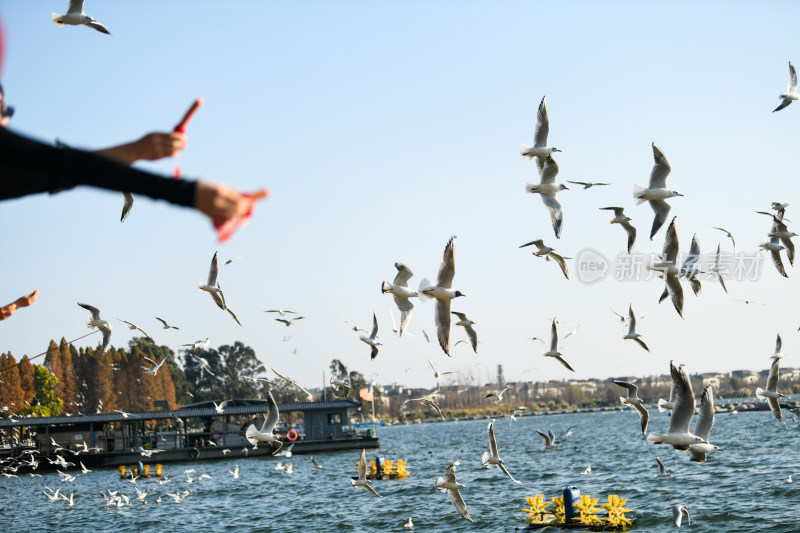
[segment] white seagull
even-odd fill
[[[662,253],[659,262],[646,265],[648,269],[660,271],[665,281],[665,291],[670,295],[674,306],[679,315],[683,318],[683,309],[684,299],[683,290],[679,280],[681,269],[677,265],[677,259],[679,248],[679,244],[675,222],[675,217],[668,228]],[[659,302],[664,299],[663,292]]]
[[[683,516],[685,515],[689,525],[691,525],[691,522],[687,506],[676,504],[666,508],[671,509],[673,522],[675,526],[680,527],[682,520]]]
[[[527,162],[536,156],[540,171],[543,162],[549,155],[555,152],[562,152],[557,148],[547,146],[547,140],[549,133],[549,118],[546,106],[545,96],[543,97],[539,105],[537,116],[537,122],[535,130],[533,147],[528,146],[522,142],[520,152],[523,159]]]
[[[666,179],[671,169],[669,162],[658,146],[653,141],[652,146],[654,155],[655,163],[650,175],[649,187],[644,187],[640,185],[635,185],[633,194],[637,206],[648,200],[655,214],[655,216],[650,235],[650,241],[654,236],[666,221],[671,208],[665,200],[677,196],[684,196],[676,191],[666,188]]]
[[[676,390],[675,383],[673,380],[670,387],[669,401],[659,398],[657,405],[659,412],[664,412],[673,409],[676,401]]]
[[[605,186],[610,185],[610,183],[600,182],[591,182],[573,181],[567,180],[568,183],[570,183],[583,186],[583,190],[588,189],[594,186]]]
[[[466,488],[466,486],[457,482],[455,471],[460,462],[460,457],[454,463],[447,467],[444,478],[440,477],[436,480],[435,488],[440,492],[447,492],[451,501],[458,512],[463,518],[473,523],[473,521],[469,514],[464,501],[459,491]]]
[[[381,496],[370,486],[370,481],[366,479],[366,466],[367,468],[365,449],[362,449],[358,467],[358,474],[357,479],[351,479],[350,481],[352,486],[357,489],[362,487],[375,496]]]
[[[277,309],[273,309],[271,310],[267,310],[263,312],[272,313],[278,313],[281,317],[287,314],[297,314],[299,313],[289,310]]]
[[[489,451],[483,453],[482,460],[483,465],[490,469],[494,466],[498,466],[501,472],[503,473],[516,483],[521,484],[521,482],[516,480],[507,470],[502,459],[500,458],[493,428],[493,419],[489,424],[487,430],[489,434]]]
[[[714,398],[712,386],[707,386],[704,390],[703,394],[701,398],[700,412],[694,428],[694,434],[708,442],[711,430],[713,426],[715,413],[714,406]],[[707,442],[699,444],[692,444],[689,450],[690,460],[697,463],[701,463],[705,462],[707,453],[723,450],[717,446]]]
[[[766,399],[772,412],[777,419],[782,421],[782,413],[779,401],[785,394],[777,392],[777,388],[779,377],[779,362],[782,356],[774,355],[767,380],[766,386],[766,390],[758,386],[755,391],[755,396],[760,399]],[[779,351],[780,346],[776,347]]]
[[[373,311],[373,327],[369,337],[363,335],[359,337],[361,341],[371,346],[371,360],[373,360],[377,357],[378,351],[378,346],[383,345],[377,341],[378,325],[376,316]]]
[[[78,302],[79,306],[91,312],[91,317],[88,318],[86,323],[89,328],[97,328],[101,330],[103,334],[103,338],[101,352],[105,352],[110,343],[112,325],[105,320],[101,319],[99,309],[90,305]]]
[[[510,385],[506,385],[502,390],[495,392],[488,393],[484,398],[484,399],[492,397],[496,398],[495,399],[495,403],[499,403],[502,401],[504,393],[512,388]]]
[[[388,292],[394,296],[394,300],[400,312],[401,316],[400,321],[399,336],[403,336],[402,335],[409,322],[414,310],[414,305],[410,302],[409,298],[418,296],[418,292],[409,288],[408,283],[409,279],[413,276],[413,272],[403,263],[395,262],[394,265],[398,272],[393,283],[382,282],[381,291],[384,294]]]
[[[471,326],[476,323],[466,317],[465,313],[455,312],[451,312],[451,314],[455,315],[460,319],[453,325],[464,327],[469,339],[475,353],[477,353],[477,345],[478,343],[477,334]]]
[[[436,285],[432,285],[427,279],[423,279],[420,285],[419,296],[421,302],[436,298],[435,319],[438,339],[441,347],[446,354],[450,355],[450,328],[451,320],[450,313],[451,299],[465,295],[459,291],[452,289],[452,282],[455,274],[454,253],[455,235],[448,241],[443,254],[443,259],[439,269]]]
[[[786,92],[780,94],[779,96],[782,100],[778,107],[773,110],[773,112],[779,111],[792,103],[792,101],[800,99],[800,96],[797,91],[798,83],[797,75],[791,62],[789,62],[789,72],[790,76]]]
[[[612,382],[626,389],[627,391],[627,397],[618,397],[623,405],[629,405],[639,412],[642,434],[645,436],[649,421],[649,413],[644,406],[644,401],[637,397],[638,387],[634,384],[619,380],[612,380]]]
[[[556,238],[560,238],[563,224],[564,211],[560,203],[556,197],[557,193],[563,190],[568,190],[568,187],[555,181],[559,168],[552,156],[548,156],[540,170],[540,183],[536,184],[530,183],[526,183],[526,192],[540,194],[542,200],[550,214],[552,224]]]
[[[279,451],[282,446],[282,442],[279,437],[273,434],[273,430],[279,419],[279,412],[278,407],[270,390],[267,394],[268,406],[268,411],[263,424],[259,431],[254,425],[250,424],[246,431],[245,436],[252,445],[256,446],[258,441],[269,443],[272,448],[273,455]]]
[[[670,360],[670,371],[672,380],[675,385],[676,401],[671,415],[667,433],[663,434],[649,433],[647,440],[656,444],[671,444],[676,450],[687,451],[692,444],[708,443],[703,439],[689,432],[689,427],[695,408],[695,397],[690,380],[682,366],[676,368]]]
[[[296,387],[304,392],[309,396],[313,396],[311,393],[301,386],[295,381],[287,377],[280,374],[271,367],[269,368],[279,377],[284,380],[285,386],[292,386]]]
[[[552,258],[559,266],[567,279],[569,279],[567,266],[564,258],[554,252],[555,249],[544,244],[542,239],[538,239],[522,245],[521,244],[520,248],[531,245],[535,245],[538,249],[532,254],[538,257],[545,257],[548,259]]]
[[[434,373],[434,377],[437,381],[443,375],[455,373],[454,371],[440,372],[438,371],[434,365],[430,360],[431,359],[427,359]]]
[[[152,337],[139,327],[136,325],[128,321],[120,319],[116,319],[121,321],[122,322],[127,324],[130,330],[138,330],[148,338],[152,339]]]
[[[788,258],[791,265],[793,265],[794,255],[794,245],[790,238],[799,235],[789,231],[783,221],[783,214],[778,215],[773,217],[773,225],[768,235],[770,238],[778,237],[786,252]]]
[[[292,326],[295,321],[304,319],[306,317],[300,316],[298,317],[294,317],[290,319],[276,318],[275,320],[282,323],[287,327]]]
[[[556,322],[556,319],[553,319],[551,330],[551,343],[550,350],[542,354],[547,357],[551,357],[557,360],[565,367],[570,371],[574,372],[573,368],[563,359],[562,354],[558,350],[558,334]]]
[[[601,210],[613,210],[615,215],[610,221],[611,224],[619,224],[626,232],[628,236],[627,245],[627,250],[629,254],[636,239],[636,229],[630,222],[632,219],[624,214],[624,208],[620,207],[602,207]]]
[[[735,241],[733,236],[732,233],[725,229],[721,227],[713,227],[713,229],[716,229],[721,231],[726,234],[727,237],[731,239],[733,246],[733,250],[735,254]]]
[[[174,329],[179,330],[179,328],[175,326],[169,325],[165,320],[158,317],[154,317],[158,320],[163,324],[163,329]]]
[[[721,255],[720,246],[718,243],[718,248],[716,253],[715,260],[714,264],[709,269],[713,276],[717,278],[727,295],[727,289],[725,285],[722,273],[722,268],[720,267]]]
[[[159,369],[163,365],[167,358],[167,356],[163,357],[157,362],[145,356],[143,358],[147,361],[151,363],[151,367],[143,367],[146,371],[146,373],[151,375],[156,376]]]
[[[548,430],[547,434],[537,428],[537,433],[543,437],[545,443],[544,450],[555,449],[556,447],[556,436],[552,430]]]
[[[84,0],[70,0],[68,9],[66,14],[62,15],[55,13],[51,13],[51,19],[57,26],[62,27],[65,25],[84,25],[107,35],[111,35],[110,31],[103,25],[90,16],[86,15],[83,11]]]
[[[632,309],[632,305],[629,305],[629,330],[627,334],[622,339],[629,340],[633,340],[648,352],[650,351],[646,344],[640,339],[641,335],[635,332],[636,326],[636,319],[634,313]]]
[[[672,474],[667,473],[665,469],[665,467],[663,463],[658,456],[656,459],[658,467],[658,474],[655,475],[655,477],[668,477]]]
[[[241,324],[236,316],[231,309],[228,308],[220,286],[217,280],[218,270],[217,256],[219,252],[215,252],[210,265],[207,283],[199,282],[198,287],[201,291],[205,291],[209,294],[220,309],[227,311],[241,327]]]
[[[336,362],[338,369],[339,375],[330,377],[330,385],[336,390],[337,387],[341,389],[342,394],[345,398],[349,396],[351,388],[349,380],[349,374],[347,369],[341,361],[337,359]]]

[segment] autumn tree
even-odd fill
[[[27,405],[31,403],[35,395],[34,386],[34,368],[26,354],[19,363],[18,368],[20,379],[20,384],[24,395],[23,400]]]
[[[25,407],[24,401],[25,395],[21,386],[21,380],[17,364],[15,358],[9,353],[0,354],[0,378],[2,382],[0,389],[0,409],[3,409],[2,414],[9,417],[12,414],[16,414]]]

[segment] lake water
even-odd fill
[[[690,507],[693,531],[728,532],[800,532],[798,504],[800,497],[800,425],[784,410],[785,423],[778,422],[770,412],[718,414],[710,440],[724,449],[701,465],[688,461],[688,455],[663,445],[658,446],[641,439],[638,415],[631,411],[556,415],[519,418],[511,424],[501,418],[494,423],[499,450],[511,474],[523,484],[516,485],[496,469],[488,470],[480,464],[481,455],[488,447],[487,420],[379,428],[380,454],[389,459],[406,459],[411,474],[407,479],[372,482],[381,499],[349,485],[360,450],[324,453],[315,456],[325,469],[315,469],[306,455],[164,465],[164,473],[176,475],[166,486],[139,479],[135,487],[152,489],[144,506],[137,501],[133,483],[120,480],[117,470],[96,470],[65,484],[55,471],[33,479],[25,473],[20,480],[0,477],[0,510],[8,531],[294,531],[407,531],[402,526],[412,515],[416,531],[511,531],[524,525],[525,497],[541,493],[549,500],[571,484],[604,503],[610,493],[629,498],[626,507],[634,510],[638,518],[636,531],[674,531],[668,504],[681,503]],[[446,494],[435,491],[434,482],[458,456],[464,456],[456,476],[468,488],[461,492],[475,524],[461,519]],[[559,433],[574,424],[573,433],[554,450],[543,451],[543,441],[535,429]],[[131,507],[108,508],[98,494],[106,489],[119,490],[132,498]],[[50,503],[42,492],[45,486],[75,494],[73,509],[64,502]],[[663,432],[668,424],[668,416],[651,409],[650,431]],[[188,484],[183,471],[189,467],[213,478]],[[655,478],[657,454],[672,476]],[[177,504],[166,494],[190,489],[192,494]],[[279,462],[292,462],[295,472],[289,475],[274,467]],[[234,480],[227,470],[240,464],[240,479]],[[798,479],[794,484],[784,481],[790,475]],[[593,472],[581,475],[590,464]]]

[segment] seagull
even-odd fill
[[[273,429],[279,419],[279,412],[278,407],[270,390],[267,394],[268,406],[268,411],[261,429],[257,430],[253,424],[250,424],[245,433],[245,436],[251,445],[256,446],[258,441],[267,442],[271,445],[273,455],[279,451],[282,446],[282,442],[279,436],[273,434]]]
[[[360,336],[360,340],[365,343],[371,346],[371,360],[373,360],[377,357],[378,351],[378,346],[383,345],[376,341],[377,337],[378,327],[377,319],[375,314],[373,311],[373,327],[370,336],[368,337],[364,335]]]
[[[790,474],[785,480],[785,482],[790,483],[792,483],[793,479],[792,481],[792,477]]]
[[[196,351],[202,349],[207,349],[211,340],[208,337],[203,341],[198,340],[193,343],[182,344],[181,346],[190,347],[192,351]]]
[[[301,386],[295,381],[287,377],[280,374],[271,367],[269,368],[279,377],[284,380],[286,386],[294,386],[298,388],[304,392],[309,396],[313,396],[312,394]]]
[[[701,463],[705,462],[707,453],[723,450],[719,447],[708,443],[710,433],[714,423],[714,414],[715,416],[713,390],[711,386],[707,386],[704,390],[701,400],[700,413],[694,428],[694,434],[704,439],[707,443],[697,444],[692,444],[689,450],[690,460],[697,463]]]
[[[130,213],[134,202],[134,199],[130,192],[122,191],[124,198],[124,202],[121,214],[120,222],[124,222]]]
[[[789,64],[789,69],[790,77],[786,92],[780,94],[779,96],[782,100],[778,107],[773,110],[774,113],[790,105],[792,101],[800,99],[800,96],[797,92],[798,81],[796,72],[790,61]]]
[[[446,468],[444,479],[440,476],[436,481],[435,488],[440,492],[447,492],[451,501],[458,512],[463,518],[473,523],[473,521],[469,514],[464,501],[459,491],[466,488],[466,486],[457,482],[455,472],[457,467],[460,463],[460,458]]]
[[[667,292],[671,297],[674,306],[679,315],[683,319],[683,307],[684,301],[683,290],[678,277],[682,271],[676,264],[679,247],[679,243],[675,223],[675,217],[668,228],[660,263],[659,261],[648,265],[647,268],[661,271],[665,281],[665,287]]]
[[[146,373],[151,375],[156,376],[158,371],[163,364],[167,360],[167,356],[162,357],[157,363],[153,360],[145,356],[144,355],[144,359],[152,364],[152,366],[148,368],[147,367],[143,367],[146,371]]]
[[[641,335],[635,332],[636,326],[636,319],[634,313],[632,309],[632,305],[629,305],[629,321],[630,321],[628,333],[622,339],[629,340],[633,340],[648,352],[650,351],[646,344],[640,339]]]
[[[622,404],[631,406],[639,412],[642,432],[643,436],[646,435],[646,431],[649,423],[649,414],[647,410],[644,406],[644,402],[637,395],[638,387],[634,384],[619,380],[612,380],[612,382],[627,389],[627,397],[621,397],[619,398]]]
[[[735,241],[733,235],[727,230],[723,228],[719,227],[713,227],[713,229],[716,229],[721,231],[726,234],[727,237],[731,239],[733,246],[733,250],[735,254]]]
[[[267,310],[263,312],[272,313],[277,313],[282,317],[287,314],[297,314],[299,313],[289,310],[277,309],[273,309],[271,310]]]
[[[412,519],[412,517],[409,517],[408,522],[403,525],[403,527],[407,529],[412,530],[414,529],[414,525]]]
[[[43,490],[43,492],[50,502],[50,503],[54,503],[60,499],[59,496],[60,488],[56,489],[54,493],[50,487],[45,487],[46,490]],[[48,489],[50,492],[49,494],[47,491]]]
[[[552,323],[551,332],[551,344],[549,352],[544,352],[543,355],[547,357],[552,357],[559,361],[564,367],[573,372],[574,372],[573,368],[562,358],[562,354],[557,351],[558,346],[558,335],[556,322],[555,318]]]
[[[454,371],[441,372],[441,373],[437,370],[433,363],[428,358],[427,360],[434,372],[434,377],[437,381],[443,375],[455,373]]]
[[[103,342],[101,350],[101,353],[104,353],[110,343],[112,325],[105,320],[101,319],[99,309],[90,305],[78,302],[79,306],[89,311],[92,316],[88,318],[86,323],[89,328],[97,328],[101,330],[103,334]]]
[[[567,266],[563,257],[554,252],[555,249],[544,244],[542,239],[538,239],[522,245],[521,244],[520,248],[531,245],[535,245],[538,249],[533,255],[540,257],[552,258],[560,267],[566,278],[569,279]]]
[[[414,311],[414,305],[410,302],[409,298],[418,296],[418,292],[408,288],[408,281],[413,276],[413,272],[403,263],[395,262],[394,265],[398,272],[392,284],[384,281],[381,286],[381,292],[384,294],[388,292],[392,294],[401,315],[400,321],[399,336],[402,336],[403,332],[407,326]]]
[[[211,370],[210,364],[208,362],[205,358],[196,355],[192,353],[189,353],[190,357],[191,357],[198,362],[202,369],[212,376],[216,376]]]
[[[664,400],[660,398],[658,401],[658,408],[659,412],[664,412],[668,410],[672,410],[674,408],[676,400],[676,391],[675,382],[673,381],[670,387],[669,401]]]
[[[304,318],[303,316],[298,316],[300,317],[295,317],[290,319],[276,318],[275,320],[279,322],[283,323],[288,327],[292,325],[296,320],[300,320]]]
[[[367,331],[350,322],[345,319],[340,317],[343,321],[351,327],[353,331],[357,332],[362,331],[366,333],[367,333]]]
[[[781,351],[782,347],[782,341],[780,335],[781,334],[777,334],[776,341],[775,351],[771,358],[781,358],[783,355]]]
[[[234,260],[240,259],[243,257],[241,256],[237,256],[230,258],[225,261],[224,264],[227,265],[231,264]]]
[[[442,413],[440,408],[435,402],[428,398],[416,398],[412,399],[408,399],[403,402],[403,406],[410,401],[420,401],[425,404],[433,408],[439,415],[443,421],[447,421],[446,420]]]
[[[722,270],[720,266],[721,253],[720,250],[720,246],[718,243],[718,248],[716,253],[714,266],[713,264],[709,270],[719,281],[722,287],[727,295],[727,288],[726,288],[722,274]]]
[[[455,272],[454,255],[455,235],[448,242],[444,251],[436,285],[432,285],[427,279],[423,279],[420,284],[419,297],[421,301],[426,301],[436,297],[435,322],[439,343],[445,353],[450,356],[450,306],[452,299],[465,295],[459,291],[451,289]]]
[[[537,429],[537,433],[543,437],[545,442],[544,450],[555,449],[556,447],[556,436],[552,430],[548,430],[548,433],[546,434],[542,431]]]
[[[772,412],[777,419],[782,421],[782,413],[779,400],[785,395],[776,391],[779,378],[779,367],[780,355],[774,355],[767,380],[766,386],[766,390],[759,387],[755,389],[755,396],[760,399],[766,399]],[[779,343],[776,350],[781,348]],[[780,337],[778,341],[780,344]]]
[[[656,459],[658,467],[658,474],[655,475],[655,477],[668,477],[672,474],[667,473],[663,463],[658,456]]]
[[[774,264],[779,273],[784,277],[788,278],[780,256],[780,251],[786,248],[780,244],[778,237],[771,237],[768,241],[760,243],[759,247],[770,252]]]
[[[145,336],[146,337],[151,339],[152,341],[152,337],[149,335],[143,330],[136,325],[132,323],[125,320],[120,319],[116,319],[128,325],[130,330],[137,330],[144,334]]]
[[[179,328],[175,326],[169,325],[165,320],[158,317],[154,317],[158,320],[163,324],[163,329],[174,329],[179,330]]]
[[[703,439],[689,432],[689,425],[695,409],[695,396],[692,389],[691,382],[682,366],[676,368],[670,360],[670,371],[672,380],[675,385],[676,401],[672,411],[667,433],[663,434],[649,433],[647,440],[656,444],[671,444],[676,450],[687,451],[692,444],[708,443]]]
[[[690,526],[691,522],[687,506],[676,504],[666,508],[671,509],[673,522],[675,526],[680,527],[682,520],[684,514]]]
[[[574,181],[567,180],[568,183],[570,183],[578,185],[582,185],[584,190],[590,188],[594,186],[605,186],[610,185],[609,183],[599,182],[593,182],[595,183],[590,182]]]
[[[791,265],[793,265],[794,255],[794,245],[791,240],[791,237],[798,236],[796,233],[788,231],[787,226],[783,223],[783,219],[782,215],[773,217],[774,222],[768,236],[772,238],[778,237],[781,243],[784,247],[788,258]]]
[[[221,415],[224,413],[224,409],[225,405],[230,401],[228,400],[224,400],[218,404],[214,401],[212,401],[213,405],[214,405],[215,411],[217,414]]]
[[[460,319],[453,325],[465,327],[464,328],[470,340],[472,346],[475,353],[477,353],[477,346],[478,342],[477,338],[477,334],[471,326],[476,323],[468,319],[464,313],[456,312],[451,312],[451,314],[455,315]]]
[[[590,464],[589,466],[580,473],[583,475],[587,475],[591,473],[592,471]]]
[[[233,479],[239,479],[239,468],[238,464],[236,464],[233,471],[229,470],[227,471],[232,475]]]
[[[366,469],[367,467],[365,449],[362,448],[362,450],[358,467],[358,475],[356,480],[351,479],[350,481],[352,486],[357,489],[362,487],[375,496],[381,496],[370,486],[370,481],[366,479]]]
[[[630,253],[636,238],[636,229],[630,222],[632,219],[624,214],[624,207],[604,207],[598,209],[605,210],[613,210],[615,215],[610,221],[611,224],[620,224],[624,229],[628,235],[627,248],[628,253]]]
[[[316,469],[323,469],[324,467],[320,464],[317,461],[313,456],[311,456],[311,460],[313,464]]]
[[[70,0],[68,9],[66,14],[62,15],[55,13],[51,13],[51,19],[57,26],[62,27],[65,25],[84,25],[107,35],[111,35],[110,31],[103,25],[90,16],[86,15],[83,11],[84,0]]]
[[[646,188],[640,185],[635,185],[633,194],[637,206],[648,200],[655,214],[655,216],[649,239],[652,240],[654,236],[666,221],[668,215],[670,210],[670,205],[664,200],[677,196],[684,196],[675,190],[666,189],[666,179],[671,169],[670,165],[666,157],[657,145],[653,141],[652,146],[654,155],[655,163],[650,175],[649,187]]]
[[[510,385],[506,385],[503,389],[497,392],[492,392],[487,394],[484,398],[485,399],[490,397],[494,397],[495,399],[495,403],[499,403],[502,401],[504,393],[512,388]]]
[[[487,430],[489,434],[489,451],[483,453],[482,460],[483,465],[490,469],[496,465],[500,470],[503,473],[516,483],[521,484],[521,482],[514,479],[505,467],[503,460],[499,457],[499,453],[493,428],[494,419],[489,424]]]
[[[555,196],[558,192],[569,189],[565,185],[555,182],[555,178],[558,172],[559,168],[552,156],[547,156],[543,166],[540,167],[540,184],[526,183],[526,193],[539,193],[542,200],[550,214],[551,221],[555,234],[556,238],[560,238],[562,229],[564,212],[562,206]]]
[[[526,162],[530,161],[533,157],[537,157],[537,162],[541,171],[542,161],[555,152],[561,152],[560,149],[553,147],[547,147],[547,139],[549,132],[549,119],[546,104],[545,97],[543,97],[539,105],[537,116],[537,122],[534,137],[534,146],[530,147],[521,143],[521,156]]]
[[[563,338],[565,340],[569,337],[573,335],[577,335],[578,331],[579,327],[580,329],[580,324],[578,324],[573,330],[566,334]]]
[[[349,396],[351,388],[349,381],[349,374],[347,369],[341,361],[337,359],[335,362],[337,363],[339,375],[337,376],[331,377],[330,382],[331,386],[335,388],[337,387],[341,388],[341,393],[345,398]]]
[[[218,270],[218,265],[217,260],[218,252],[215,252],[210,265],[207,283],[199,282],[198,287],[201,291],[205,291],[209,294],[220,309],[227,311],[241,327],[241,324],[233,311],[228,308],[220,286],[217,280]]]

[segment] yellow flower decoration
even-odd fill
[[[524,512],[527,513],[529,517],[526,522],[529,524],[549,521],[553,519],[555,516],[546,513],[546,508],[550,506],[550,502],[544,502],[544,497],[542,494],[538,494],[533,497],[526,497],[526,501],[529,505],[529,509],[520,509]]]
[[[602,524],[603,521],[595,515],[601,510],[595,506],[598,504],[598,498],[593,498],[588,495],[580,495],[580,503],[575,503],[574,507],[580,511],[578,518],[581,523],[588,525],[597,525]]]
[[[565,509],[562,495],[557,497],[552,497],[551,499],[555,506],[555,522],[560,523],[564,523],[566,519],[565,516]]]
[[[605,520],[606,524],[613,527],[621,527],[628,526],[632,524],[625,516],[625,512],[632,512],[632,510],[624,508],[628,498],[621,498],[617,495],[609,495],[608,498],[609,502],[601,505],[608,513],[608,515]]]
[[[409,475],[406,465],[406,460],[398,459],[395,463],[395,474],[399,477],[404,477]]]

